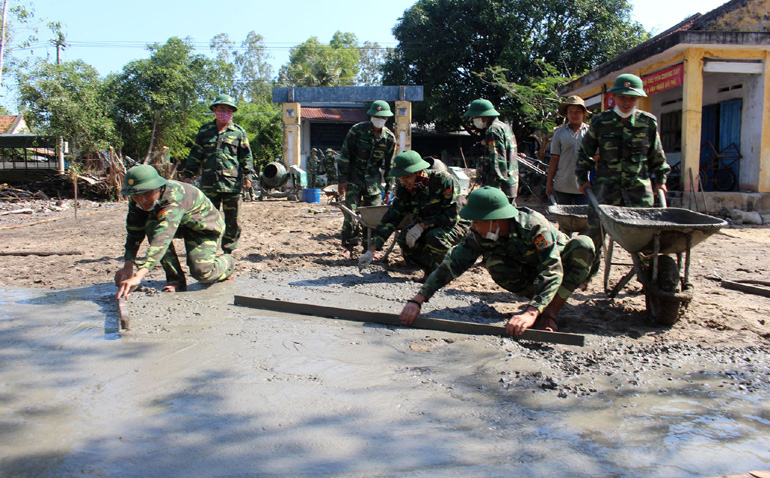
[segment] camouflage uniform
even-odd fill
[[[479,186],[491,186],[501,189],[509,199],[513,200],[517,197],[518,181],[518,167],[516,139],[509,126],[495,118],[491,125],[485,131],[485,136],[483,142],[484,154],[477,169],[476,182]]]
[[[565,299],[587,278],[594,255],[594,248],[590,239],[582,235],[571,239],[558,230],[539,213],[523,207],[517,209],[517,216],[510,220],[510,235],[494,241],[483,238],[478,232],[472,230],[463,241],[449,252],[440,266],[431,274],[419,292],[428,299],[439,289],[474,265],[479,256],[483,256],[484,263],[494,281],[502,287],[517,295],[529,298],[529,304],[541,313],[556,295]]]
[[[457,199],[461,193],[458,182],[447,172],[424,170],[425,176],[418,176],[414,189],[410,192],[402,183],[397,186],[394,199],[390,207],[381,220],[376,229],[372,245],[380,249],[404,218],[411,213],[413,221],[409,227],[403,229],[396,239],[406,260],[416,264],[429,273],[438,267],[449,248],[456,244],[467,234],[470,222],[459,217]],[[410,226],[418,223],[424,223],[424,232],[413,247],[409,247],[406,242],[406,234]]]
[[[336,159],[334,154],[330,152],[325,154],[323,158],[324,167],[327,175],[327,184],[337,184],[338,180],[337,175],[336,163]]]
[[[307,178],[307,183],[309,188],[317,188],[319,180],[318,178],[319,172],[320,159],[318,156],[317,149],[316,151],[314,147],[315,156],[311,151],[311,155],[308,156],[306,160]]]
[[[137,263],[137,254],[143,240],[147,237],[148,245],[145,260],[137,267],[152,270],[159,262],[165,271],[168,284],[176,286],[179,291],[186,287],[186,279],[172,241],[174,237],[183,238],[187,254],[187,262],[191,275],[200,282],[207,283],[224,280],[232,275],[235,266],[231,255],[216,257],[217,243],[224,229],[224,221],[209,199],[198,189],[192,185],[169,180],[163,188],[158,202],[152,211],[145,211],[138,207],[134,201],[130,199],[126,223],[127,234],[124,257],[126,261]]]
[[[231,253],[236,247],[242,228],[240,221],[241,192],[244,179],[254,179],[253,160],[247,134],[243,128],[231,122],[220,134],[215,121],[201,125],[187,160],[183,174],[184,178],[194,178],[202,169],[201,180],[201,189],[212,202],[217,211],[222,206],[226,226],[221,245],[224,252]]]
[[[613,110],[607,110],[594,117],[581,145],[576,170],[579,185],[588,182],[590,171],[596,168],[596,174],[591,188],[599,203],[627,207],[652,207],[654,199],[650,175],[655,174],[657,184],[665,184],[666,177],[671,169],[667,162],[661,145],[655,115],[638,110],[624,122]],[[603,236],[596,211],[591,207],[588,214],[589,229],[584,233],[593,239],[597,252],[591,277],[598,271]],[[593,158],[598,153],[600,158],[595,162]]]
[[[379,205],[382,199],[381,182],[383,172],[386,178],[395,154],[395,136],[388,128],[383,127],[379,136],[375,136],[370,120],[354,125],[348,132],[343,144],[338,162],[339,178],[339,183],[347,183],[347,188],[345,196],[345,205],[355,213],[360,206],[372,206]],[[350,248],[358,244],[361,228],[346,215],[342,227],[341,237],[343,246]],[[389,194],[392,187],[392,180],[388,180],[385,189],[385,194]]]

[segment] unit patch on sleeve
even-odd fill
[[[548,240],[543,234],[536,236],[534,240],[534,244],[537,249],[537,250],[541,250],[550,246],[551,245]]]

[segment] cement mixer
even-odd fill
[[[307,184],[307,176],[305,171],[296,166],[292,166],[288,172],[283,163],[275,161],[270,163],[264,167],[259,177],[260,187],[260,201],[266,197],[286,197],[290,200],[299,200],[302,196],[302,190]]]

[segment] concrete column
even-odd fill
[[[411,149],[412,145],[411,138],[411,121],[412,117],[411,106],[411,102],[407,101],[395,101],[395,130],[396,139],[398,147],[396,153]]]
[[[766,51],[764,60],[763,97],[763,108],[761,134],[761,148],[759,160],[759,167],[758,182],[756,186],[759,193],[765,193],[770,192],[770,52]]]
[[[300,166],[301,158],[300,154],[301,144],[301,134],[300,130],[301,116],[301,107],[299,103],[283,103],[283,121],[284,125],[283,158],[285,165],[290,168],[292,166]]]
[[[691,191],[694,186],[690,183],[689,170],[692,169],[693,177],[696,177],[699,173],[701,129],[702,125],[703,81],[702,70],[704,53],[702,49],[691,48],[685,51],[684,60],[682,135],[681,184],[684,191]]]

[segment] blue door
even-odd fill
[[[701,167],[709,163],[715,156],[718,147],[717,134],[719,123],[719,104],[705,105],[702,109],[701,149],[700,154],[700,163]],[[710,191],[714,190],[712,181],[713,175],[711,171],[707,171],[705,175],[701,180],[701,187],[703,190]],[[681,174],[687,174],[683,170]]]
[[[719,140],[720,166],[728,168],[734,173],[736,179],[739,178],[740,164],[740,148],[741,126],[742,98],[720,102],[719,135]],[[738,190],[738,181],[736,180],[733,187],[728,190]]]

